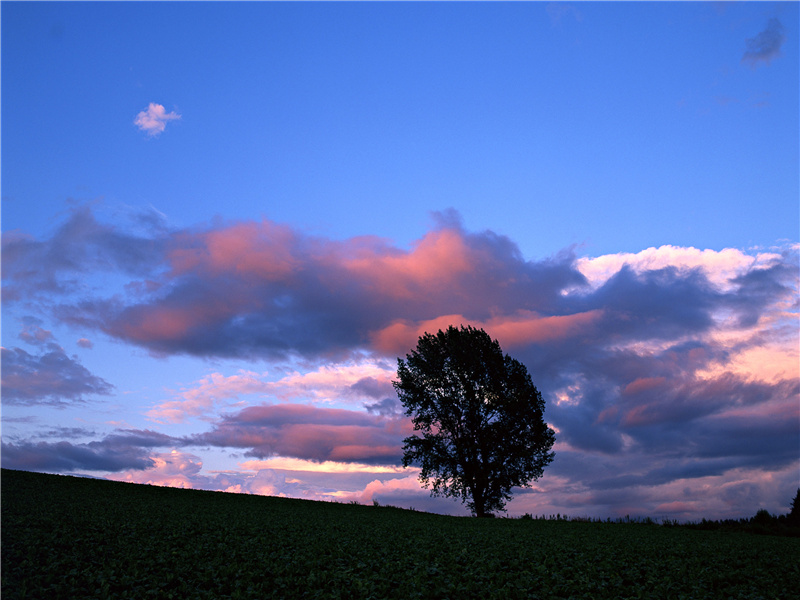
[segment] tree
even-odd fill
[[[789,522],[792,523],[800,524],[800,488],[798,488],[796,495],[791,505],[791,509],[788,518]]]
[[[450,326],[447,330],[421,336],[416,347],[404,360],[398,359],[398,380],[393,383],[407,415],[413,417],[414,430],[420,433],[404,439],[403,466],[415,464],[421,466],[420,481],[427,487],[432,486],[432,496],[461,497],[475,516],[484,517],[504,508],[514,486],[529,487],[531,481],[539,478],[553,458],[554,431],[543,421],[545,403],[523,364],[503,353],[499,343],[481,329]]]

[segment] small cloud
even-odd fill
[[[134,122],[137,127],[151,136],[157,136],[165,130],[167,122],[180,119],[182,116],[174,112],[167,113],[163,105],[154,103],[150,103],[147,109],[138,113]]]
[[[387,397],[377,402],[371,404],[367,403],[364,403],[364,407],[369,413],[376,414],[383,416],[394,416],[402,414],[403,408],[396,398]]]
[[[40,346],[55,342],[52,332],[41,327],[42,321],[33,317],[23,317],[23,328],[18,337],[31,345]]]
[[[752,67],[756,67],[759,61],[764,61],[767,65],[775,58],[781,54],[781,47],[785,40],[784,29],[778,18],[773,18],[769,20],[766,28],[754,37],[746,39],[746,45],[747,49],[742,57],[742,62],[748,62]]]
[[[85,348],[89,349],[93,348],[93,342],[90,340],[86,338],[81,338],[77,340],[77,345],[83,348]]]

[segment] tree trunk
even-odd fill
[[[475,517],[486,517],[487,515],[485,508],[485,502],[483,490],[475,486],[472,491],[472,498],[474,510]]]

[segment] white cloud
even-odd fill
[[[180,119],[182,116],[174,112],[167,113],[163,105],[154,103],[150,103],[147,109],[138,113],[134,122],[137,127],[151,136],[157,136],[165,130],[167,122]]]
[[[755,268],[767,268],[781,259],[781,254],[772,252],[760,252],[753,256],[738,249],[728,248],[718,251],[708,249],[702,250],[692,247],[680,247],[665,245],[658,248],[651,247],[636,253],[621,253],[604,255],[594,258],[579,258],[576,265],[593,287],[598,287],[604,283],[624,266],[628,266],[638,273],[671,267],[683,271],[691,269],[701,269],[710,281],[722,290],[727,291],[735,287],[731,280]]]

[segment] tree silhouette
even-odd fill
[[[792,502],[790,512],[788,515],[788,519],[790,523],[795,524],[800,524],[800,488],[798,488],[795,498]]]
[[[460,497],[477,517],[490,516],[494,511],[503,510],[514,486],[527,486],[542,475],[544,467],[553,460],[554,433],[543,420],[545,403],[523,364],[503,353],[498,342],[481,329],[450,326],[447,330],[421,336],[416,347],[404,360],[398,359],[398,381],[393,382],[407,415],[413,417],[414,429],[420,433],[404,439],[403,466],[417,464],[421,467],[420,480],[426,487],[432,486],[432,495]]]

